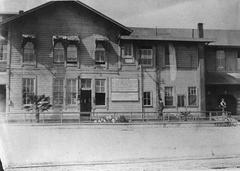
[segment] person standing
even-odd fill
[[[158,115],[158,119],[161,119],[163,117],[163,113],[164,105],[162,98],[160,98],[159,101],[159,108]]]
[[[220,103],[220,107],[222,111],[223,116],[225,113],[226,106],[226,102],[225,102],[224,98],[222,98]]]

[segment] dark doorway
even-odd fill
[[[232,115],[236,115],[237,113],[237,102],[234,96],[230,95],[229,95],[223,94],[225,95],[219,95],[218,98],[218,103],[219,105],[221,100],[223,97],[226,103],[226,111],[232,112],[231,113]]]
[[[0,112],[6,112],[6,85],[0,85]]]
[[[80,105],[81,112],[91,112],[91,90],[81,90]]]

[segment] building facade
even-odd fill
[[[164,100],[165,111],[199,111],[212,110],[215,102],[210,106],[208,100],[215,97],[209,97],[209,90],[213,94],[212,88],[206,76],[212,61],[211,59],[212,50],[218,48],[210,45],[216,37],[206,36],[201,24],[195,29],[171,29],[149,28],[129,28],[111,19],[79,1],[53,1],[6,19],[1,22],[1,54],[0,59],[1,77],[0,87],[2,96],[1,105],[5,106],[1,111],[11,113],[24,111],[23,106],[30,104],[29,95],[34,94],[50,96],[53,111],[80,112],[157,112],[160,97]],[[233,52],[228,52],[225,58],[229,62],[233,57]],[[230,86],[232,92],[237,85],[228,85],[219,86],[219,92],[222,88]],[[226,64],[225,68],[237,71],[231,62],[231,66]],[[222,59],[223,52],[219,51],[217,57]],[[239,60],[236,55],[234,59]]]

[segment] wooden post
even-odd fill
[[[200,107],[201,111],[206,111],[206,105],[205,101],[206,103],[205,88],[205,67],[204,52],[204,44],[202,44],[198,46],[198,51],[199,61],[200,83]]]

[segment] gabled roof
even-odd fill
[[[121,28],[128,33],[131,33],[132,31],[131,29],[125,26],[110,18],[98,11],[83,3],[77,0],[72,0],[66,1],[62,0],[64,1],[51,1],[34,8],[20,14],[16,16],[10,18],[2,22],[1,25],[4,25],[10,23],[23,17],[27,15],[31,14],[36,11],[52,4],[60,2],[71,2],[86,8],[87,9],[91,11],[101,17],[116,25]]]

